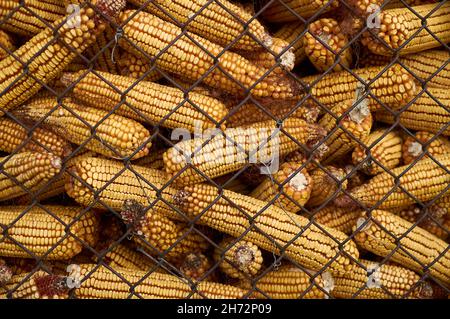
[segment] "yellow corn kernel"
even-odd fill
[[[156,70],[152,68],[151,62],[146,60],[146,59],[133,54],[127,51],[122,51],[120,57],[117,62],[119,69],[121,75],[124,76],[136,79],[141,79],[147,81],[153,82],[158,80],[162,77],[161,73]]]
[[[319,15],[335,9],[339,6],[339,2],[327,0],[284,0],[282,1],[271,1],[269,7],[265,9],[262,14],[265,20],[271,22],[288,22],[297,21],[301,18],[306,19],[315,15]]]
[[[274,33],[275,38],[282,39],[289,43],[293,51],[295,58],[295,63],[298,64],[304,60],[306,56],[305,54],[304,43],[301,36],[305,29],[305,25],[301,22],[294,23],[290,23],[282,25],[280,29]]]
[[[1,30],[0,31],[0,60],[4,59],[5,58],[9,55],[9,52],[11,52],[15,51],[15,47],[14,42],[15,42],[12,36]]]
[[[359,212],[352,209],[344,208],[337,207],[333,205],[328,205],[323,208],[317,211],[313,211],[311,215],[310,219],[322,225],[335,229],[348,235],[352,233],[353,227],[360,216]]]

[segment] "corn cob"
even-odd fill
[[[354,99],[358,92],[364,90],[364,84],[373,81],[369,86],[371,95],[377,98],[380,103],[370,96],[368,96],[371,111],[382,109],[381,103],[386,106],[395,109],[402,107],[414,97],[418,89],[413,78],[409,72],[399,65],[395,64],[383,72],[384,67],[376,67],[357,69],[352,70],[353,74],[343,71],[325,75],[304,77],[300,80],[311,86],[310,93],[320,105],[330,108],[347,100]],[[358,80],[357,75],[364,83]]]
[[[192,168],[183,169],[190,163],[208,177],[213,178],[238,170],[245,166],[247,162],[252,162],[256,160],[260,163],[266,163],[277,157],[282,156],[300,148],[299,143],[305,144],[318,142],[325,134],[322,128],[314,124],[309,124],[302,120],[294,118],[285,119],[281,127],[283,132],[277,131],[275,122],[271,120],[257,123],[251,126],[226,129],[223,133],[217,134],[211,138],[198,138],[180,142],[168,150],[164,155],[165,170],[171,177],[182,171],[175,181],[181,185],[192,184],[206,179]],[[287,136],[284,132],[290,135],[293,139]]]
[[[0,287],[4,286],[5,285],[10,281],[12,276],[13,276],[13,272],[12,271],[3,259],[0,258]]]
[[[352,241],[346,241],[342,248],[345,253],[340,252],[337,242],[343,243],[347,238],[344,234],[324,226],[320,227],[325,231],[320,230],[316,225],[309,225],[308,219],[298,215],[286,212],[276,206],[270,206],[265,202],[225,190],[221,193],[223,197],[219,195],[217,188],[204,184],[198,184],[186,187],[175,196],[177,206],[191,219],[198,218],[197,223],[201,225],[205,225],[234,237],[244,236],[241,240],[245,240],[273,253],[278,254],[282,252],[292,260],[314,270],[319,270],[332,259],[334,260],[327,267],[332,272],[343,272],[353,267],[350,257],[358,259],[358,251]],[[270,240],[264,234],[270,234]],[[326,235],[324,231],[332,235]],[[306,225],[310,226],[305,229]]]
[[[406,6],[416,6],[431,3],[435,3],[438,1],[434,0],[390,0],[388,1],[386,0],[386,5],[382,8],[387,9],[400,8],[404,8],[406,3]]]
[[[251,187],[243,177],[241,176],[234,178],[235,174],[233,173],[229,173],[231,174],[224,175],[214,179],[214,182],[224,189],[230,190],[234,192],[239,193],[246,195],[248,195],[251,191]]]
[[[220,46],[193,34],[189,34],[190,39],[185,35],[179,38],[183,31],[174,25],[148,13],[129,10],[120,15],[120,22],[124,24],[124,34],[129,41],[121,40],[122,46],[134,53],[140,54],[128,41],[138,46],[147,54],[152,57],[158,56],[155,62],[160,69],[176,74],[190,80],[196,81],[201,78],[204,83],[210,86],[235,95],[247,95],[249,90],[255,97],[266,98],[283,99],[296,96],[300,92],[298,84],[285,77],[275,76],[265,76],[266,70],[255,65],[238,54],[225,50]],[[201,45],[201,48],[193,42],[193,40]],[[217,60],[211,56],[217,56],[221,54]],[[155,38],[160,39],[155,42]],[[209,70],[213,71],[207,74]]]
[[[226,0],[222,0],[218,3],[214,1],[202,0],[175,0],[171,1],[161,0],[157,0],[150,2],[143,0],[130,0],[130,2],[141,7],[145,5],[143,9],[169,22],[175,22],[180,25],[186,24],[186,29],[222,46],[232,45],[233,49],[253,51],[262,49],[260,42],[266,46],[270,44],[271,39],[260,22],[252,17],[253,15]]]
[[[284,162],[278,171],[272,175],[265,178],[263,182],[257,187],[254,190],[250,195],[252,197],[262,201],[271,202],[276,206],[293,213],[298,212],[306,202],[310,199],[310,195],[313,187],[313,180],[305,169],[303,163],[293,162]]]
[[[151,63],[145,59],[141,57],[135,55],[127,51],[123,51],[120,55],[120,57],[117,62],[119,69],[121,75],[124,76],[136,79],[141,79],[145,81],[153,82],[158,80],[162,77],[161,73],[151,67]]]
[[[339,6],[339,1],[321,0],[284,0],[282,1],[272,1],[268,8],[266,8],[262,14],[262,15],[266,21],[279,23],[280,22],[291,22],[309,18],[313,16],[322,14],[335,9]]]
[[[158,124],[171,128],[185,128],[192,132],[197,128],[207,129],[215,127],[227,113],[227,107],[218,100],[192,92],[189,93],[189,100],[186,100],[184,93],[180,90],[150,82],[140,82],[135,85],[136,80],[134,79],[102,72],[98,72],[99,76],[93,73],[89,73],[83,76],[85,72],[76,73],[65,73],[60,80],[68,86],[74,84],[73,93],[76,98],[94,107],[99,107],[108,111],[113,107],[120,105],[114,112],[119,115],[143,122]],[[121,105],[124,95],[127,104]]]
[[[432,156],[450,153],[450,142],[445,138],[441,136],[437,136],[431,133],[423,131],[418,131],[414,137],[408,136],[405,140],[402,147],[402,157],[405,165],[409,164],[424,153],[426,154],[425,156],[431,155]]]
[[[352,165],[347,165],[343,168],[346,172],[347,176],[346,178],[348,182],[347,185],[347,189],[352,189],[359,186],[363,185],[367,180],[367,176],[360,171],[354,171],[355,167]]]
[[[100,34],[96,37],[96,41],[86,50],[86,57],[94,62],[94,69],[97,70],[114,74],[118,74],[118,71],[116,63],[114,63],[114,53],[113,49],[115,45],[115,32],[110,24],[106,24],[105,31]]]
[[[307,202],[307,206],[312,207],[321,205],[329,201],[340,194],[341,191],[347,189],[347,181],[345,178],[346,174],[344,170],[333,166],[328,165],[323,168],[317,168],[310,172],[312,183],[312,189],[310,197]]]
[[[41,188],[35,193],[28,193],[15,199],[15,202],[21,205],[26,205],[31,204],[35,201],[39,202],[43,202],[43,201],[60,195],[65,192],[65,187],[66,179],[64,175],[60,173],[54,177],[52,177],[48,184]]]
[[[206,239],[193,230],[190,230],[187,226],[181,223],[174,222],[152,210],[145,211],[143,206],[134,200],[125,200],[121,214],[122,218],[126,223],[131,226],[134,234],[133,239],[135,243],[142,247],[152,255],[156,256],[160,255],[170,262],[175,262],[185,257],[185,255],[191,252],[200,252],[205,250],[208,246]]]
[[[83,299],[88,298],[105,299],[119,299],[132,298],[157,299],[193,298],[197,299],[204,298],[218,298],[223,299],[228,298],[233,299],[245,297],[245,291],[233,286],[207,281],[199,282],[196,286],[196,293],[193,289],[185,280],[172,275],[156,273],[152,273],[147,276],[147,272],[115,268],[114,271],[121,275],[126,281],[103,266],[98,267],[94,265],[81,265],[80,287],[75,290],[76,297]]]
[[[325,142],[328,148],[328,150],[324,156],[323,164],[327,164],[341,158],[346,154],[350,152],[369,135],[372,127],[373,121],[372,115],[368,107],[366,98],[354,105],[355,100],[346,100],[343,104],[337,105],[331,109],[331,113],[327,113],[320,119],[319,124],[329,132],[330,132]]]
[[[13,52],[15,49],[14,40],[10,35],[5,32],[1,30],[0,31],[0,60],[4,59],[5,58],[11,53],[8,52]]]
[[[0,299],[2,297],[16,299],[68,299],[70,289],[67,285],[66,276],[51,275],[43,271],[38,271],[29,276],[30,274],[15,275],[6,287],[6,291],[0,291]]]
[[[309,123],[316,123],[320,112],[319,107],[311,103],[305,103],[301,105],[284,101],[283,103],[265,103],[259,107],[256,103],[249,102],[242,105],[235,111],[234,108],[230,109],[228,118],[226,123],[228,127],[235,127],[244,126],[272,119],[281,120],[289,117],[292,118],[299,118],[304,120]]]
[[[218,263],[221,271],[228,276],[232,278],[238,278],[242,279],[249,278],[253,278],[261,269],[263,262],[262,253],[258,246],[248,241],[242,240],[237,240],[231,237],[227,237],[221,241],[219,245],[215,248],[213,256],[216,263]]]
[[[295,63],[298,64],[304,60],[306,56],[305,53],[304,44],[302,38],[302,34],[305,29],[304,23],[300,22],[292,23],[283,25],[279,30],[275,32],[274,37],[277,38],[282,39],[288,42],[293,50],[295,58]]]
[[[163,155],[166,150],[167,149],[160,148],[162,149],[152,149],[152,151],[146,156],[139,159],[134,162],[136,165],[154,169],[161,170],[164,168]]]
[[[70,64],[73,59],[95,41],[97,34],[104,30],[105,26],[103,19],[98,16],[92,8],[80,9],[79,14],[58,20],[54,23],[54,27],[58,29],[58,38],[56,42],[53,36],[54,30],[47,28],[38,34],[14,52],[14,56],[9,56],[0,62],[0,67],[3,71],[0,75],[0,90],[2,94],[0,98],[0,116],[6,111],[18,106],[37,93],[44,83],[48,83]],[[114,17],[125,5],[125,0],[99,0],[95,3],[99,11],[107,16]]]
[[[358,201],[358,205],[363,205],[367,207],[373,207],[375,204],[377,208],[384,209],[407,206],[415,203],[416,199],[422,202],[430,200],[441,194],[446,188],[450,180],[450,174],[446,172],[450,167],[450,154],[434,156],[436,162],[432,159],[428,158],[418,161],[414,166],[410,167],[410,165],[401,166],[375,176],[363,185],[349,191],[350,196],[343,196],[336,199],[335,202],[338,206],[344,207],[353,205],[352,199]],[[399,175],[398,180],[398,187],[396,180]]]
[[[118,267],[132,270],[145,271],[160,271],[151,260],[144,255],[134,250],[123,244],[118,244],[120,245],[114,246],[106,247],[106,254],[101,258],[93,257],[93,261],[97,264],[101,262],[108,265],[114,269]],[[98,252],[101,254],[101,251]]]
[[[136,166],[132,166],[127,169],[123,163],[101,158],[83,157],[76,160],[71,170],[73,176],[68,179],[66,185],[67,194],[74,199],[81,205],[86,206],[94,205],[94,207],[105,210],[109,208],[119,212],[122,210],[124,201],[130,199],[134,200],[145,206],[152,205],[155,210],[166,210],[171,211],[171,209],[161,201],[154,202],[160,195],[158,195],[156,189],[162,189],[168,179],[164,172],[149,168]],[[163,196],[168,198],[177,192],[172,187],[167,186],[162,193]]]
[[[43,120],[62,136],[64,136],[70,141],[78,145],[83,145],[88,149],[109,157],[118,158],[131,156],[136,159],[147,155],[151,146],[150,137],[150,132],[143,126],[133,120],[114,114],[108,112],[85,106],[68,98],[61,103],[56,101],[56,98],[44,96],[38,96],[30,101],[15,112],[20,117],[29,118],[35,121]]]
[[[407,8],[389,9],[381,12],[378,16],[380,26],[374,31],[378,34],[374,37],[372,32],[366,31],[362,38],[362,44],[368,47],[368,49],[374,53],[382,55],[392,55],[398,52],[401,55],[418,52],[438,47],[450,41],[450,21],[447,20],[450,13],[450,3],[434,4],[435,3],[411,7],[412,9]],[[426,16],[427,28],[422,27],[422,18]],[[439,41],[434,38],[439,36]],[[413,14],[412,10],[416,11]]]
[[[377,255],[384,257],[389,256],[390,260],[398,263],[405,267],[418,272],[423,273],[425,268],[434,279],[440,280],[443,284],[448,286],[450,283],[450,252],[448,249],[448,244],[421,228],[389,212],[380,210],[375,210],[371,212],[371,217],[367,217],[363,212],[360,225],[364,225],[362,229],[355,234],[355,239],[359,246]],[[367,222],[367,224],[361,224]]]
[[[32,128],[24,123],[19,123],[5,117],[0,118],[0,150],[5,152],[12,153],[19,151],[49,152],[59,157],[65,157],[71,153],[71,146],[66,140],[47,129],[39,127]],[[30,132],[31,138],[28,137],[28,132]]]
[[[49,153],[23,152],[2,158],[0,158],[2,165],[2,173],[0,176],[0,201],[8,200],[22,195],[28,193],[36,194],[44,187],[60,172],[62,164],[60,158]]]
[[[64,4],[59,0],[28,0],[23,4],[16,0],[2,0],[0,3],[0,20],[2,20],[1,28],[7,31],[15,33],[24,36],[31,37],[45,29],[57,20],[59,20],[68,13]]]
[[[332,67],[333,71],[342,71],[345,67],[349,68],[352,63],[352,51],[347,36],[342,31],[337,20],[330,18],[323,18],[310,23],[308,31],[303,39],[305,51],[306,55],[318,71],[324,72],[328,70]],[[336,61],[340,62],[334,66],[332,66]]]
[[[205,280],[209,280],[208,272],[209,273],[212,266],[210,260],[204,254],[198,253],[189,253],[184,259],[180,267],[180,271],[184,277],[194,281],[199,280],[203,281]]]
[[[252,292],[251,296],[259,299],[263,298],[284,299],[324,299],[328,297],[329,293],[329,288],[327,285],[332,282],[330,274],[314,277],[313,279],[311,274],[296,267],[291,265],[287,265],[275,270],[269,272],[262,277],[258,279],[254,283],[245,280],[241,281],[239,286]]]
[[[8,257],[4,259],[8,268],[9,268],[14,276],[17,275],[25,274],[31,272],[35,267],[36,269],[36,261],[32,259],[24,258],[12,258]]]
[[[352,161],[355,166],[362,162],[361,168],[363,172],[369,175],[375,175],[394,168],[400,164],[402,157],[402,139],[398,133],[394,132],[389,132],[384,129],[380,129],[373,132],[368,136],[362,139],[361,141],[363,145],[357,145],[352,154]]]
[[[26,206],[5,206],[1,208],[0,220],[0,224],[5,225],[6,232],[0,236],[0,256],[29,258],[44,257],[49,260],[56,260],[68,259],[78,254],[82,249],[84,245],[88,245],[92,246],[96,240],[96,233],[98,226],[98,221],[93,213],[80,214],[81,209],[77,207],[64,206],[46,206],[46,210],[35,206],[29,210]],[[59,219],[56,219],[46,211],[50,212]],[[70,227],[67,231],[68,224]]]
[[[392,113],[386,110],[381,110],[376,113],[376,120],[390,124],[399,123],[406,128],[421,131],[425,131],[435,133],[442,131],[441,135],[450,136],[450,127],[448,127],[448,123],[450,120],[450,114],[448,110],[450,107],[450,98],[448,95],[448,90],[439,88],[428,88],[429,93],[425,92],[417,98],[417,100],[405,109],[397,113]]]
[[[377,299],[390,299],[397,298],[420,299],[429,299],[432,295],[432,290],[431,285],[426,282],[422,281],[420,276],[408,269],[398,266],[385,264],[381,264],[367,260],[361,260],[359,261],[364,268],[360,266],[355,267],[349,272],[342,275],[335,276],[334,281],[334,287],[332,294],[335,298]]]
[[[320,163],[328,150],[328,146],[324,143],[319,142],[320,145],[314,150],[307,155],[302,152],[298,150],[288,154],[284,157],[284,161],[291,162],[306,163],[305,169],[309,172],[316,168],[318,163]],[[318,145],[314,145],[315,148]]]
[[[390,56],[387,56],[375,54],[366,49],[363,49],[357,61],[357,67],[360,68],[379,67],[388,65],[392,60],[393,62],[394,58]],[[423,52],[412,54],[413,55],[415,55],[422,54],[430,51],[427,51]],[[397,58],[398,61],[401,61],[401,59],[402,58]],[[405,58],[410,55],[405,55],[407,56],[401,57]]]
[[[309,218],[320,224],[337,230],[348,235],[351,234],[353,227],[360,216],[359,212],[349,209],[337,207],[333,205],[328,205],[323,208],[317,211],[313,211],[312,216]]]
[[[433,204],[428,208],[432,211],[441,212],[440,215],[450,217],[450,196],[441,196],[439,199],[435,200]]]

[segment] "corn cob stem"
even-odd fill
[[[15,49],[14,40],[10,35],[5,32],[1,30],[0,31],[0,60],[2,60],[10,54],[9,52],[13,52]]]
[[[321,227],[332,235],[332,239],[316,226],[311,224],[305,231],[305,227],[310,223],[307,218],[287,212],[275,206],[268,207],[268,203],[225,190],[220,197],[217,188],[203,184],[197,184],[186,187],[175,196],[178,207],[191,219],[198,218],[198,224],[206,225],[234,237],[245,235],[242,239],[257,245],[261,248],[279,255],[282,251],[291,259],[313,270],[319,270],[334,257],[336,257],[328,267],[331,272],[342,272],[352,268],[352,262],[349,256],[358,259],[358,252],[353,242],[349,240],[343,245],[342,253],[336,241],[343,243],[347,237],[342,233],[326,227]],[[270,239],[262,234],[270,234]],[[247,218],[247,213],[252,220]],[[277,246],[282,246],[281,251]],[[301,235],[297,237],[300,231]]]
[[[306,55],[318,71],[327,71],[332,67],[336,60],[339,62],[333,69],[335,71],[342,71],[345,67],[349,68],[352,63],[352,51],[347,36],[342,31],[338,23],[335,19],[327,18],[323,18],[313,22],[309,26],[309,32],[306,33],[303,39],[305,51]]]
[[[98,226],[98,221],[93,213],[80,214],[81,210],[79,207],[64,206],[46,206],[46,210],[35,206],[27,211],[27,206],[3,206],[0,212],[0,224],[5,225],[7,231],[0,235],[0,255],[8,257],[18,257],[27,258],[44,257],[49,260],[59,260],[70,259],[79,253],[82,249],[84,245],[94,245],[96,240],[96,233]],[[46,211],[50,212],[59,219],[56,219]],[[70,228],[66,227],[70,224]]]
[[[251,51],[258,50],[262,48],[259,43],[266,45],[270,45],[271,39],[260,22],[252,17],[253,15],[226,0],[222,0],[218,3],[214,1],[202,0],[174,0],[170,1],[162,0],[157,0],[150,2],[143,0],[130,0],[130,2],[140,7],[145,4],[144,10],[156,15],[160,18],[173,23],[174,19],[178,25],[186,25],[186,29],[222,46],[232,45],[234,49]],[[245,26],[248,22],[248,28]]]
[[[312,189],[310,197],[307,202],[307,206],[312,207],[319,206],[337,196],[341,191],[346,189],[347,185],[347,180],[345,179],[346,173],[343,169],[328,165],[323,168],[317,168],[310,172],[312,183]]]
[[[69,296],[69,291],[70,289],[67,285],[66,277],[57,275],[51,275],[43,271],[37,271],[28,278],[29,274],[15,275],[6,287],[6,291],[2,292],[0,289],[0,297],[10,297],[13,299],[67,299]]]
[[[377,299],[406,298],[417,299],[428,299],[432,297],[432,290],[431,285],[425,282],[421,281],[421,277],[410,270],[400,266],[381,264],[367,260],[359,260],[363,267],[357,266],[347,273],[335,276],[334,281],[334,288],[331,294],[337,298]]]
[[[9,56],[0,62],[0,67],[3,71],[0,75],[0,92],[2,92],[0,99],[0,116],[6,111],[18,106],[27,100],[39,91],[43,84],[48,83],[58,76],[60,72],[66,68],[76,56],[84,51],[96,39],[96,35],[104,30],[105,25],[92,8],[83,8],[78,15],[72,16],[58,20],[54,24],[54,28],[58,27],[58,40],[53,37],[54,30],[47,28],[38,34],[14,52],[14,56]],[[122,0],[98,0],[96,5],[100,12],[111,17],[117,14],[126,3]]]
[[[180,267],[180,271],[183,275],[183,276],[192,280],[209,280],[209,278],[204,279],[207,273],[212,267],[210,260],[204,254],[198,253],[189,253],[184,259]]]
[[[369,221],[356,233],[355,239],[359,246],[380,256],[385,257],[389,255],[390,260],[398,263],[405,267],[418,272],[423,273],[426,268],[430,275],[434,278],[441,281],[445,285],[450,285],[450,252],[448,249],[448,244],[421,228],[389,212],[380,210],[373,210],[369,218],[362,212],[361,222]]]
[[[230,299],[243,298],[246,292],[239,288],[214,282],[204,281],[200,282],[196,287],[196,293],[193,289],[185,280],[172,275],[153,273],[147,276],[147,272],[117,268],[113,270],[122,277],[120,277],[103,266],[97,267],[94,265],[82,265],[80,278],[81,286],[75,290],[75,295],[79,298],[83,299],[87,298],[112,299],[124,299],[132,297],[137,297],[147,299],[162,299],[195,298],[193,299],[208,298]]]
[[[225,105],[218,100],[190,91],[188,101],[183,91],[154,83],[141,81],[135,85],[136,80],[134,79],[102,72],[98,72],[98,76],[92,72],[85,75],[85,70],[78,73],[65,73],[60,80],[67,86],[74,84],[73,91],[75,97],[91,106],[104,109],[108,111],[113,107],[120,105],[115,111],[116,114],[142,122],[148,122],[154,124],[159,124],[171,128],[185,128],[192,132],[197,128],[207,129],[216,127],[217,123],[228,113]],[[121,105],[124,95],[127,104]]]
[[[377,38],[375,38],[367,31],[362,39],[362,43],[370,50],[374,53],[382,55],[392,55],[398,52],[402,55],[418,52],[433,48],[440,47],[442,43],[448,43],[450,40],[450,21],[447,20],[450,13],[450,3],[444,3],[441,5],[435,3],[411,7],[417,13],[413,13],[409,8],[388,9],[381,12],[378,16],[381,25],[377,29]],[[422,18],[426,17],[427,27],[426,29],[422,27]],[[440,37],[438,42],[433,35]]]
[[[182,171],[176,180],[179,185],[186,185],[203,181],[206,179],[192,168],[183,169],[190,163],[204,174],[210,178],[214,178],[240,169],[248,163],[256,160],[260,163],[265,163],[296,150],[300,148],[299,143],[306,144],[318,142],[324,134],[323,129],[316,124],[309,124],[302,120],[294,118],[284,120],[281,128],[283,132],[278,130],[274,121],[268,121],[260,122],[248,127],[230,128],[209,138],[197,138],[192,140],[182,141],[178,143],[164,154],[165,171],[172,177]],[[293,139],[287,136],[284,132],[290,135]]]
[[[286,299],[324,299],[328,297],[329,289],[332,286],[328,286],[333,280],[329,274],[316,277],[313,279],[311,274],[293,266],[288,265],[269,272],[262,277],[255,280],[254,284],[249,281],[242,280],[239,286],[244,289],[248,289],[253,292],[251,296],[259,299],[263,298]]]
[[[263,262],[262,252],[257,245],[245,240],[237,240],[231,237],[223,239],[220,243],[219,246],[215,248],[213,256],[216,263],[219,263],[219,268],[223,273],[232,278],[238,278],[242,279],[254,277],[261,269]]]
[[[360,216],[360,212],[350,209],[337,207],[333,205],[328,205],[318,211],[314,211],[310,219],[322,225],[329,227],[346,234],[351,234],[353,227]]]
[[[368,84],[370,81],[374,81],[369,85],[371,95],[368,96],[369,102],[369,107],[371,111],[383,109],[381,103],[393,109],[397,109],[403,106],[414,97],[418,89],[411,74],[399,65],[390,66],[385,72],[383,67],[376,67],[357,69],[352,70],[352,74],[346,71],[343,71],[325,75],[303,77],[302,81],[311,86],[311,94],[317,101],[321,105],[330,108],[347,100],[354,99],[358,92],[364,89],[364,83]],[[380,103],[375,100],[372,96],[376,97]],[[359,81],[357,75],[363,82]]]
[[[298,64],[304,60],[306,56],[305,54],[304,43],[301,36],[305,29],[304,23],[300,22],[294,23],[289,23],[282,26],[275,34],[275,38],[283,39],[288,42],[293,51],[295,58],[295,63]]]
[[[432,157],[436,155],[446,154],[450,153],[450,142],[445,138],[441,136],[437,136],[431,133],[423,131],[418,131],[414,137],[408,136],[405,140],[402,147],[402,156],[404,164],[409,164],[424,153],[426,154],[425,156],[431,155]]]
[[[127,51],[123,51],[120,55],[120,57],[117,62],[119,69],[119,73],[120,75],[136,79],[141,79],[141,78],[145,81],[154,82],[161,79],[162,75],[156,69],[152,69],[151,63],[145,59],[131,53]]]
[[[398,133],[394,132],[389,132],[380,128],[361,140],[363,145],[357,145],[352,154],[352,161],[355,166],[362,162],[362,171],[369,175],[375,175],[394,168],[400,164],[402,156],[402,139]]]
[[[60,135],[64,136],[70,141],[78,145],[84,145],[88,149],[109,157],[118,158],[133,156],[133,160],[147,155],[151,146],[150,137],[150,133],[145,127],[133,120],[114,114],[108,112],[85,106],[68,98],[61,103],[56,101],[54,97],[39,96],[31,100],[15,112],[20,117],[30,118],[35,121],[44,120],[44,122],[52,126]]]
[[[4,260],[0,258],[0,287],[1,287],[5,285],[10,281],[13,274],[12,270],[10,269]]]
[[[279,170],[271,176],[266,177],[262,183],[254,189],[250,196],[259,200],[269,202],[273,202],[274,205],[293,213],[298,212],[306,202],[310,199],[310,195],[313,187],[313,180],[308,173],[303,167],[303,163],[290,162],[286,162],[281,165]]]
[[[444,192],[450,180],[450,174],[446,172],[450,167],[450,154],[434,156],[436,162],[432,159],[426,158],[419,161],[413,166],[407,165],[398,167],[386,172],[380,174],[374,177],[362,186],[352,189],[349,193],[350,196],[344,195],[336,199],[335,203],[339,206],[343,207],[355,205],[353,199],[357,201],[359,205],[363,205],[367,207],[373,207],[375,204],[377,208],[383,209],[408,206],[417,202],[411,195],[421,202],[430,200]],[[398,177],[398,188],[396,180]]]
[[[315,15],[319,15],[335,9],[339,6],[339,1],[321,0],[284,0],[282,1],[272,1],[268,8],[264,9],[263,15],[264,19],[270,22],[291,22],[300,20],[298,16],[304,19],[310,18]]]
[[[395,114],[392,113],[386,110],[379,110],[376,114],[376,120],[390,124],[397,123],[397,121],[406,128],[421,131],[427,131],[433,133],[439,132],[444,128],[441,134],[445,136],[450,136],[450,127],[446,126],[450,119],[450,113],[447,111],[450,107],[450,98],[448,95],[448,90],[439,88],[428,88],[429,93],[425,92],[419,96],[417,100],[405,109]]]
[[[120,22],[125,23],[124,30],[125,37],[151,57],[158,57],[155,62],[158,67],[164,70],[194,81],[201,78],[204,83],[212,87],[217,88],[229,93],[241,96],[247,94],[247,88],[255,97],[266,98],[283,99],[296,96],[299,92],[298,85],[287,79],[276,76],[265,76],[266,70],[258,67],[238,54],[227,51],[222,47],[196,35],[192,34],[180,36],[183,31],[178,27],[151,14],[129,10],[124,12],[120,17]],[[140,55],[127,41],[121,40],[122,46]],[[155,43],[154,38],[160,39]],[[218,57],[216,62],[214,57]],[[207,74],[209,70],[213,71]],[[194,41],[202,46],[197,45]]]
[[[0,0],[0,20],[5,22],[1,23],[1,28],[7,31],[19,34],[23,36],[30,37],[38,33],[47,28],[48,25],[52,25],[55,21],[59,20],[67,14],[66,7],[60,0],[28,0],[23,4],[15,0]]]

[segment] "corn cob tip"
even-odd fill
[[[76,81],[75,73],[67,72],[65,72],[61,75],[60,79],[61,85],[62,83],[65,87],[69,87],[75,83]]]
[[[344,194],[334,199],[334,203],[337,207],[344,208],[350,208],[357,207],[357,205],[353,199],[348,195],[346,194]]]
[[[62,167],[62,161],[60,157],[53,157],[51,160],[51,165],[56,169],[61,169]]]
[[[101,13],[111,18],[114,18],[125,8],[126,4],[126,0],[98,0],[96,4],[96,6]]]
[[[435,292],[431,284],[427,282],[422,282],[419,284],[418,291],[418,298],[421,299],[430,299],[434,297],[435,297]]]
[[[13,275],[12,270],[5,264],[0,264],[0,287],[8,283],[11,279]]]
[[[255,259],[256,257],[253,250],[248,246],[247,245],[244,245],[237,247],[235,253],[235,259],[240,269],[244,269],[248,268]]]
[[[183,207],[186,201],[191,194],[187,189],[189,188],[185,187],[187,188],[180,190],[174,195],[173,196],[174,204],[179,207]]]
[[[139,231],[140,227],[140,224],[144,216],[144,207],[139,203],[136,200],[128,199],[124,201],[122,210],[120,213],[122,220],[128,225],[132,226],[133,229]]]
[[[33,279],[35,283],[38,294],[43,297],[45,296],[50,298],[54,298],[56,296],[63,296],[69,293],[69,288],[67,285],[67,277],[55,275],[38,275]]]

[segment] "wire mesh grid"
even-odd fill
[[[419,0],[359,1],[227,1],[223,0],[169,1],[160,0],[30,1],[0,1],[0,66],[1,148],[0,295],[5,298],[193,298],[446,298],[450,293],[449,210],[449,109],[450,3]]]

